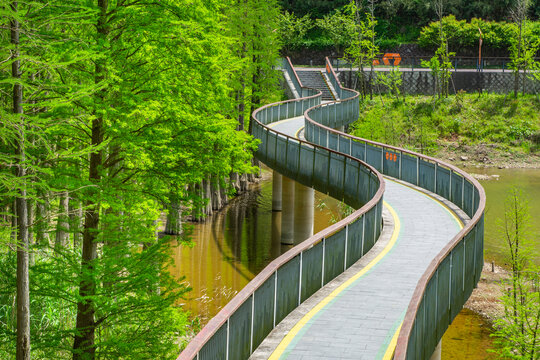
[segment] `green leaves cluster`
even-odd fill
[[[299,47],[302,43],[307,33],[314,25],[314,24],[307,14],[302,17],[297,17],[292,13],[286,11],[280,14],[278,23],[279,37],[287,50]]]
[[[504,22],[487,21],[482,19],[474,18],[469,21],[463,20],[457,20],[454,15],[449,15],[444,17],[441,21],[435,21],[422,28],[420,35],[418,39],[418,44],[423,47],[430,48],[436,47],[439,43],[439,30],[441,25],[444,30],[448,35],[448,43],[450,48],[457,49],[467,47],[477,47],[479,42],[480,34],[478,30],[482,31],[483,46],[494,48],[508,49],[512,46],[512,42],[516,35],[515,24]],[[530,22],[529,29],[532,41],[540,39],[540,21]]]
[[[494,334],[497,351],[502,359],[537,359],[540,355],[540,269],[532,263],[532,252],[534,248],[530,231],[530,217],[528,203],[524,194],[517,188],[511,189],[505,202],[505,215],[501,222],[500,227],[501,234],[507,245],[509,263],[511,267],[510,278],[502,283],[504,294],[501,299],[505,312],[504,317],[496,320]]]
[[[37,358],[111,359],[126,358],[175,358],[179,353],[178,339],[186,333],[187,315],[179,305],[189,288],[182,280],[169,275],[171,239],[156,235],[171,204],[186,213],[203,203],[196,185],[212,177],[226,189],[231,173],[253,173],[252,154],[257,144],[239,124],[262,101],[276,92],[277,74],[272,70],[279,48],[276,31],[277,7],[270,1],[163,0],[155,2],[125,1],[74,1],[23,2],[15,12],[10,1],[0,1],[0,11],[7,24],[18,20],[21,29],[19,45],[10,41],[11,26],[0,27],[0,279],[0,359],[13,357],[16,327],[13,302],[19,277],[15,260],[17,221],[13,200],[22,197],[28,202],[29,225],[30,285],[32,357]],[[23,87],[23,116],[13,114],[13,85]],[[25,176],[17,176],[14,170],[22,158],[16,147],[23,143]],[[11,65],[18,60],[21,64],[20,78],[11,75]],[[62,206],[68,200],[69,211]]]

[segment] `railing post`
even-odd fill
[[[326,240],[323,236],[322,243],[322,265],[321,282],[321,289],[324,285],[324,278],[325,260],[325,244]]]
[[[434,176],[434,193],[437,193],[437,176],[438,164],[436,161],[435,165]]]
[[[302,276],[303,258],[303,252],[304,251],[300,252],[300,265],[299,272],[299,287],[298,302],[298,306],[300,306],[301,302],[302,283]]]
[[[251,333],[250,340],[250,354],[253,353],[253,340],[254,322],[254,308],[255,300],[254,302],[255,292],[253,292],[251,296],[252,300],[251,313],[251,328],[250,335]]]
[[[346,271],[347,269],[347,257],[348,239],[348,223],[345,227],[345,242],[344,259],[344,270],[342,271]]]
[[[459,208],[463,209],[464,207],[464,195],[465,179],[466,178],[462,177],[462,190],[461,207]]]
[[[450,253],[450,263],[449,276],[449,280],[448,303],[448,307],[449,317],[451,317],[451,310],[452,306],[451,302],[452,294],[452,278],[453,258],[453,251],[454,251],[453,249]],[[448,326],[450,323],[449,321],[449,323]]]
[[[361,250],[361,256],[364,256],[364,252],[365,238],[365,234],[366,218],[366,214],[363,214],[362,216],[363,220],[362,233]]]
[[[273,328],[275,328],[276,324],[277,305],[277,278],[278,274],[277,269],[274,274],[275,274],[275,280],[274,289],[275,287],[274,296],[274,303],[273,320]]]
[[[328,194],[329,190],[328,192],[330,185],[330,178],[331,158],[332,160],[331,154],[332,154],[329,150],[328,153],[328,163],[327,180],[327,187],[326,191]]]
[[[465,290],[465,282],[466,264],[466,256],[467,250],[466,252],[467,239],[465,235],[463,238],[463,252],[462,277],[462,292],[466,291]]]
[[[399,164],[399,170],[398,172],[400,181],[402,178],[402,163],[403,151],[400,151]]]
[[[381,147],[381,173],[385,174],[384,173],[384,155],[385,151],[386,151],[384,147]]]
[[[229,336],[230,331],[229,330],[230,318],[231,317],[227,318],[227,326],[226,343],[226,360],[230,359],[229,358],[229,344],[230,334]]]
[[[453,199],[452,189],[452,185],[453,171],[454,170],[450,169],[450,173],[449,186],[449,199],[447,200]]]
[[[419,186],[419,157],[417,157],[417,167],[416,171],[417,169],[416,185]]]

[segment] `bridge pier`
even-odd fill
[[[296,243],[298,243],[305,240],[313,235],[314,221],[314,190],[299,183],[295,183],[294,215],[294,231]]]
[[[272,211],[272,219],[271,238],[272,242],[271,249],[271,253],[273,258],[278,258],[281,253],[281,240],[282,218],[282,211]]]
[[[442,350],[442,339],[441,339],[436,347],[434,352],[431,357],[430,360],[441,360]]]
[[[282,209],[282,175],[275,171],[273,171],[272,180],[272,211],[281,211]]]
[[[281,231],[281,241],[283,244],[292,245],[294,244],[294,223],[295,221],[294,217],[295,193],[295,182],[292,180],[282,175],[282,208]]]

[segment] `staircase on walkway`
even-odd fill
[[[300,80],[303,86],[316,89],[322,91],[322,101],[330,101],[337,100],[333,92],[328,85],[327,80],[324,75],[320,70],[307,70],[295,69]]]

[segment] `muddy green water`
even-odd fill
[[[499,175],[498,180],[493,179],[480,181],[486,192],[487,201],[485,215],[485,257],[486,261],[494,261],[499,264],[504,265],[506,262],[506,247],[505,242],[501,234],[501,223],[504,218],[504,203],[510,189],[515,186],[522,190],[529,204],[531,224],[530,229],[530,235],[533,242],[536,253],[534,256],[536,262],[540,265],[540,169],[492,169],[466,168],[466,172],[487,175]]]
[[[174,263],[171,272],[180,279],[192,288],[184,305],[191,313],[199,316],[203,325],[218,312],[226,304],[260,271],[273,260],[293,246],[282,245],[280,240],[281,212],[273,212],[271,206],[272,180],[266,180],[252,186],[250,191],[234,199],[223,209],[202,223],[194,225],[192,237],[193,246],[180,246],[175,248]],[[314,234],[329,226],[338,214],[338,202],[324,194],[315,192],[314,211]],[[295,233],[295,243],[302,241]]]
[[[280,235],[281,213],[271,211],[271,180],[266,180],[253,186],[251,191],[234,200],[224,209],[203,223],[194,225],[193,238],[194,247],[181,246],[176,249],[173,271],[178,277],[185,276],[185,282],[193,287],[185,306],[191,312],[200,316],[203,325],[212,317],[268,263],[290,248],[280,243]],[[499,180],[481,181],[487,194],[485,237],[485,252],[487,261],[494,260],[503,265],[505,260],[504,241],[497,235],[497,219],[502,217],[505,197],[509,188],[519,186],[527,195],[531,209],[532,227],[539,248],[540,222],[536,215],[540,214],[540,170],[506,169],[473,169],[465,169],[471,173],[491,175],[499,175]],[[443,359],[491,359],[495,357],[486,350],[492,343],[489,336],[491,329],[481,317],[470,311],[465,309],[457,317],[443,338]],[[316,192],[315,207],[314,234],[332,223],[332,218],[337,216],[337,202],[325,195]],[[321,203],[326,203],[327,207],[320,207]]]

